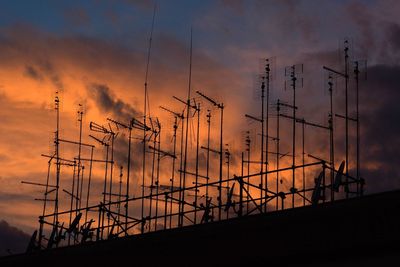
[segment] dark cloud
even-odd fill
[[[393,51],[394,52],[398,53],[400,49],[400,25],[395,23],[391,23],[391,24],[387,26],[386,30],[388,41]]]
[[[38,81],[42,81],[43,80],[43,76],[41,74],[35,67],[31,66],[26,66],[25,69],[24,74],[29,77],[33,79]]]
[[[59,90],[63,90],[64,89],[64,85],[62,80],[58,72],[51,62],[47,60],[39,60],[33,65],[29,65],[25,66],[24,75],[33,79],[37,81],[42,81],[46,78],[50,80],[54,87]]]
[[[9,225],[6,221],[2,220],[0,223],[0,256],[3,256],[11,254],[23,253],[27,247],[30,237],[30,236],[17,228]]]
[[[18,203],[19,202],[30,201],[32,200],[32,196],[26,195],[22,195],[18,193],[12,193],[1,191],[0,192],[0,201],[5,202],[5,201],[10,202],[14,202]]]
[[[367,179],[369,191],[374,192],[400,188],[400,170],[398,167],[398,159],[400,156],[400,125],[397,123],[400,112],[400,105],[397,103],[400,98],[400,92],[398,84],[398,77],[400,77],[400,66],[377,65],[368,68],[368,80],[362,88],[362,115],[361,119],[362,127],[361,152],[364,163],[363,176]]]
[[[102,84],[96,84],[94,83],[87,86],[88,93],[92,96],[98,107],[102,112],[108,113],[113,115],[115,119],[122,119],[123,122],[129,123],[131,119],[138,116],[138,111],[128,104],[112,95],[110,88],[106,85]]]
[[[60,76],[58,72],[51,62],[47,60],[40,60],[37,64],[39,69],[48,77],[55,87],[55,88],[59,90],[63,90],[64,89],[64,85]]]
[[[367,51],[375,48],[376,44],[376,36],[374,26],[376,24],[376,20],[373,15],[370,11],[370,9],[360,2],[354,2],[347,5],[347,10],[349,17],[356,24],[359,29],[362,37],[360,41],[360,45],[361,49]]]

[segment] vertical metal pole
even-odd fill
[[[278,98],[277,103],[277,130],[276,137],[277,135],[277,140],[276,147],[277,145],[276,152],[276,166],[277,170],[279,170],[280,144],[280,137],[279,135],[280,131],[279,126],[280,128],[280,101]],[[276,174],[276,193],[278,196],[279,190],[279,171],[277,171]],[[279,199],[277,196],[276,203],[276,210],[280,209],[279,208]],[[282,199],[282,203],[283,205],[283,201]],[[283,206],[282,204],[282,208],[283,210]]]
[[[292,187],[293,191],[292,196],[292,208],[294,208],[295,204],[295,195],[294,191],[296,187],[295,186],[295,166],[296,162],[295,161],[296,141],[296,83],[295,70],[295,66],[292,66],[292,75],[291,73],[293,92],[293,124],[292,149]]]
[[[59,111],[60,105],[60,101],[57,94],[55,99],[56,119],[56,126],[55,141],[55,145],[56,165],[56,192],[55,201],[54,212],[53,223],[53,227],[57,228],[58,220],[58,215],[59,187],[60,177],[61,165],[59,153],[59,141],[60,121]]]
[[[98,220],[98,224],[96,234],[96,241],[99,241],[100,239],[100,234],[101,224],[102,208],[102,204],[100,201],[99,207]]]
[[[156,183],[155,181],[156,189],[156,198],[155,217],[155,231],[157,231],[157,224],[158,210],[159,194],[158,196],[159,190],[159,184],[160,170],[160,166],[161,152],[160,154],[161,148],[161,126],[159,123],[159,127],[158,144],[157,162],[157,166]]]
[[[108,167],[108,160],[109,150],[109,146],[110,145],[106,144],[106,151],[105,170],[104,179],[103,196],[103,205],[105,205],[106,201],[107,185]],[[101,209],[102,213],[102,217],[101,222],[102,220],[101,227],[101,239],[103,239],[104,225],[104,215],[105,209],[103,208]]]
[[[180,175],[179,188],[179,194],[178,213],[178,227],[181,227],[182,225],[183,218],[182,209],[182,197],[183,191],[182,193],[183,181],[183,170],[182,172],[183,164],[184,155],[183,157],[184,146],[184,142],[183,144],[184,138],[184,120],[182,117],[181,131],[180,150],[180,166],[179,171]]]
[[[144,195],[145,178],[146,174],[145,170],[146,164],[146,127],[147,129],[146,123],[148,99],[148,89],[147,91],[148,81],[149,67],[151,54],[152,40],[156,11],[157,6],[155,3],[154,7],[152,21],[151,29],[150,33],[148,49],[146,67],[145,77],[144,90],[144,109],[143,126],[144,124],[143,131],[143,155],[142,166],[143,170],[142,183],[142,192],[141,213],[141,217],[143,221],[141,225],[141,233],[144,233],[144,200],[145,202]]]
[[[331,201],[334,201],[334,192],[333,188],[334,178],[335,160],[334,155],[334,130],[333,111],[333,84],[331,80],[330,79],[328,83],[329,87],[330,105],[329,125],[330,135],[330,152],[331,172]],[[328,78],[331,79],[331,77]]]
[[[263,180],[264,162],[264,108],[265,88],[265,83],[264,79],[263,79],[261,87],[261,127],[261,141],[260,158],[261,156],[260,165],[260,185],[259,183],[260,189],[260,209],[262,209],[263,205],[263,198],[264,184]]]
[[[167,208],[168,204],[168,194],[169,193],[165,192],[165,199],[164,214],[164,230],[168,229],[167,228],[167,220],[168,206]]]
[[[153,146],[154,148],[152,154],[152,170],[151,174],[150,191],[149,210],[149,216],[148,214],[149,222],[149,233],[151,230],[151,224],[152,218],[151,220],[152,214],[152,210],[153,194],[154,180],[155,162],[155,157],[157,145],[157,139],[158,133],[155,133],[154,137]]]
[[[197,106],[197,124],[196,143],[196,161],[195,180],[195,200],[194,207],[195,205],[194,218],[194,224],[196,224],[197,220],[197,211],[198,191],[198,183],[199,163],[199,148],[200,128],[200,102]]]
[[[239,199],[240,197],[239,204],[239,211],[238,216],[241,217],[242,217],[243,213],[243,183],[244,167],[244,154],[242,151],[241,156],[241,177],[239,181],[240,190],[239,193]]]
[[[269,152],[269,109],[270,79],[270,65],[268,62],[265,69],[266,73],[266,124],[266,136],[265,151],[265,155],[266,171],[268,171],[269,161],[268,162]],[[268,172],[266,172],[265,177],[265,189],[268,190]],[[267,193],[265,193],[265,203],[267,203]],[[265,204],[264,211],[265,212],[267,212],[267,204]],[[266,61],[269,62],[269,60]]]
[[[302,179],[303,189],[302,187],[303,195],[303,205],[304,207],[306,203],[305,202],[306,191],[305,190],[305,155],[305,122],[303,119],[302,124],[302,166],[303,164],[302,171]]]
[[[206,175],[207,179],[206,184],[206,203],[207,203],[209,195],[209,178],[210,180],[209,174],[209,170],[210,152],[210,130],[211,118],[211,114],[210,110],[208,110],[207,119],[207,151],[206,170]]]
[[[110,171],[110,175],[109,194],[109,199],[108,212],[111,212],[112,192],[113,180],[113,176],[114,158],[114,142],[115,136],[113,132],[111,135],[111,154]],[[110,223],[110,214],[107,214],[107,218],[108,226],[111,224]],[[108,234],[109,236],[111,228],[108,227]]]
[[[247,168],[247,201],[246,210],[248,213],[249,209],[250,191],[250,172],[251,150],[251,140],[249,135],[248,137],[248,151]]]
[[[125,200],[126,198],[125,209],[125,234],[128,235],[127,228],[128,230],[128,210],[129,210],[128,206],[129,202],[128,201],[129,197],[130,185],[130,177],[131,157],[131,149],[132,129],[133,119],[132,119],[129,126],[128,131],[129,129],[128,144],[128,148],[127,171],[126,190],[126,195]]]
[[[356,84],[356,135],[356,168],[357,188],[357,195],[359,196],[361,192],[360,193],[361,188],[360,181],[360,131],[359,110],[359,63],[357,60],[355,63],[355,69],[354,69]]]
[[[192,65],[193,40],[193,32],[191,28],[190,50],[189,71],[188,87],[187,104],[186,128],[185,149],[184,167],[183,174],[183,189],[181,211],[182,214],[181,219],[181,226],[183,225],[183,221],[185,208],[185,198],[186,182],[187,162],[188,144],[189,132],[188,134],[189,126],[189,122],[191,103],[190,105],[191,89]]]
[[[74,202],[75,186],[75,178],[76,168],[76,164],[74,161],[73,172],[71,194],[70,208],[69,215],[69,225],[71,225],[72,221],[73,206]],[[71,238],[71,234],[73,233],[69,233],[68,240],[68,247],[70,244]]]
[[[77,196],[76,203],[76,209],[80,208],[81,206],[81,198],[77,198],[80,196],[80,193],[79,193],[82,189],[81,185],[80,187],[80,182],[82,185],[83,181],[83,174],[81,174],[81,167],[83,173],[83,168],[81,160],[82,146],[82,136],[83,130],[82,132],[83,117],[83,113],[82,111],[78,111],[79,131],[79,135],[78,154],[78,160],[77,165],[78,163],[77,176],[77,191],[76,198]],[[78,212],[77,210],[76,215]],[[81,183],[80,181],[81,179]]]
[[[143,235],[144,231],[144,207],[145,197],[144,199],[145,191],[145,184],[146,170],[145,172],[146,166],[146,109],[147,103],[146,105],[147,93],[147,83],[145,83],[145,99],[144,118],[144,122],[143,137],[143,141],[142,168],[143,173],[142,178],[141,207],[141,218],[143,221],[141,224],[141,232]]]
[[[91,149],[90,164],[89,168],[88,183],[87,189],[86,202],[86,208],[85,219],[85,223],[87,222],[88,210],[89,204],[90,192],[91,182],[92,170],[93,158],[94,150],[94,146],[92,146]]]
[[[173,134],[173,156],[174,154],[172,165],[172,173],[170,181],[171,181],[171,191],[170,210],[170,214],[171,214],[169,223],[169,227],[172,228],[172,223],[173,205],[173,195],[172,191],[174,191],[174,183],[175,171],[176,153],[176,149],[177,133],[177,129],[178,127],[177,122],[177,118],[175,115],[175,119],[173,129],[174,133]]]
[[[227,160],[226,165],[227,163],[227,186],[226,184],[227,188],[227,199],[229,198],[230,190],[229,184],[230,172],[230,153],[228,148],[225,153],[226,153]],[[229,209],[227,210],[226,219],[229,219]]]
[[[38,245],[39,249],[41,248],[41,244],[43,236],[43,229],[44,217],[46,212],[47,200],[48,191],[50,174],[51,168],[51,162],[53,158],[51,158],[48,162],[48,168],[46,180],[46,184],[44,198],[43,210],[42,215],[39,219],[40,226],[39,230]]]
[[[349,178],[349,150],[349,145],[348,138],[349,140],[348,133],[348,82],[349,78],[348,69],[348,50],[349,50],[348,46],[348,42],[349,41],[345,40],[345,46],[344,50],[345,54],[345,142],[346,150],[345,148],[346,158],[346,186],[345,184],[346,198],[350,197],[349,196],[349,184],[348,186]]]
[[[77,208],[81,209],[82,203],[83,186],[83,185],[85,170],[85,166],[83,165],[82,164],[81,178],[81,182],[79,196],[79,207]],[[77,213],[79,213],[78,211]]]
[[[223,160],[223,117],[224,105],[222,104],[220,105],[221,113],[220,132],[220,161],[219,180],[219,188],[218,186],[219,194],[219,200],[218,198],[219,207],[218,212],[219,210],[218,216],[219,220],[221,220],[222,204],[222,174],[223,164],[222,166]]]
[[[121,206],[122,189],[122,184],[123,170],[123,166],[120,166],[120,172],[119,179],[120,177],[119,184],[118,201],[118,208],[117,212],[118,212],[117,218],[118,222],[120,222]]]

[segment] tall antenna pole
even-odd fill
[[[195,92],[221,110],[220,120],[220,143],[219,150],[218,152],[220,157],[219,164],[219,173],[218,192],[219,190],[218,197],[218,219],[221,220],[222,208],[222,178],[223,158],[223,116],[224,104],[222,103],[217,103],[216,101],[209,97],[198,91]]]
[[[219,179],[219,188],[218,186],[219,194],[219,220],[221,220],[222,202],[222,181],[223,155],[223,116],[224,106],[222,102],[219,106],[221,111],[220,126],[220,160]]]
[[[294,191],[296,187],[295,186],[295,163],[296,165],[295,159],[296,139],[296,108],[293,108],[293,130],[292,135],[293,133],[292,140],[292,187],[293,191],[292,198],[292,208],[294,208],[295,202],[295,196]],[[296,107],[296,81],[297,79],[295,75],[295,66],[292,66],[291,75],[292,84],[293,92],[293,107]]]
[[[55,102],[56,116],[56,125],[55,142],[55,146],[56,166],[56,193],[54,210],[53,225],[54,228],[57,229],[58,221],[58,206],[59,192],[60,172],[61,164],[60,160],[59,151],[59,140],[60,120],[59,114],[60,104],[60,100],[58,94],[58,92],[56,92]]]
[[[276,149],[276,169],[279,170],[279,166],[280,148],[280,101],[278,98],[277,103],[277,113],[276,134],[277,138]],[[279,190],[279,171],[277,171],[276,174],[276,193],[278,196]],[[277,196],[276,201],[276,210],[280,209],[279,208],[279,199]]]
[[[157,143],[158,131],[154,131],[154,129],[153,128],[154,134],[153,146],[154,148],[152,152],[152,163],[151,172],[150,191],[149,210],[149,216],[148,214],[149,222],[149,229],[148,227],[149,233],[151,230],[151,223],[152,211],[153,193],[154,181],[155,163],[156,157],[155,159],[156,153]],[[150,117],[150,122],[152,121]]]
[[[356,85],[356,170],[357,188],[357,192],[359,195],[360,191],[360,141],[360,132],[359,111],[359,63],[360,62],[356,61],[354,70]]]
[[[260,153],[261,159],[260,161],[261,165],[260,174],[261,172],[260,183],[260,207],[264,206],[263,205],[263,193],[264,187],[263,183],[264,161],[264,108],[265,88],[265,77],[262,77],[261,90],[261,138],[261,146]],[[267,205],[267,203],[264,204]]]
[[[89,167],[88,183],[87,187],[86,204],[85,222],[87,222],[88,209],[89,205],[90,193],[91,182],[92,170],[93,162],[94,146],[91,146],[90,166]]]
[[[146,174],[145,170],[146,164],[146,124],[147,120],[146,119],[147,113],[148,91],[148,79],[150,60],[151,55],[152,39],[153,35],[156,10],[157,5],[155,4],[154,6],[152,22],[151,31],[150,33],[148,49],[146,67],[145,77],[144,90],[144,114],[143,121],[144,125],[143,134],[143,154],[142,167],[143,171],[142,182],[142,192],[141,213],[141,217],[143,221],[144,219],[144,194],[145,178]],[[141,232],[144,233],[144,222],[142,222],[141,227]]]
[[[349,184],[348,186],[349,178],[349,159],[348,161],[349,155],[349,145],[348,138],[349,140],[348,134],[349,130],[348,129],[348,83],[349,79],[348,68],[348,51],[349,49],[348,44],[348,40],[345,40],[344,44],[345,44],[344,50],[345,56],[345,143],[346,171],[346,184],[345,188],[346,194],[346,198],[350,197],[349,196]]]
[[[77,170],[77,192],[76,196],[79,197],[79,193],[80,189],[83,185],[83,173],[81,173],[82,165],[81,159],[82,147],[82,136],[83,130],[82,132],[83,116],[83,111],[79,110],[78,111],[79,133],[78,155],[78,160],[77,165],[78,169]],[[81,199],[79,198],[77,198],[76,207],[77,209],[81,207]],[[80,179],[82,180],[81,185],[80,187]],[[78,105],[81,106],[81,104]]]
[[[206,116],[207,116],[207,151],[206,170],[206,175],[207,179],[206,184],[206,203],[207,203],[209,195],[209,179],[210,179],[209,175],[210,151],[210,134],[211,118],[211,114],[210,110],[207,110],[207,113],[208,112]]]
[[[334,155],[334,131],[333,112],[333,87],[332,78],[333,77],[329,76],[328,86],[329,86],[330,106],[329,124],[330,134],[330,151],[331,171],[331,201],[335,200],[334,199],[334,191],[333,189],[334,177],[335,162]]]
[[[183,174],[182,169],[184,165],[183,161],[184,157],[183,153],[184,149],[184,127],[185,125],[184,116],[181,121],[181,126],[180,133],[181,131],[180,142],[180,156],[179,175],[179,192],[178,197],[179,201],[178,206],[178,227],[179,227],[182,225],[180,224],[181,220],[181,216],[183,216],[183,214],[181,213],[182,207],[181,209],[182,203],[182,196],[183,190],[182,192],[183,184]],[[181,113],[184,114],[184,112]]]
[[[155,187],[156,185],[156,197],[155,216],[155,231],[157,231],[157,223],[158,211],[159,193],[159,188],[160,182],[159,184],[160,171],[161,149],[161,125],[157,118],[158,132],[158,142],[157,161],[157,169]]]
[[[251,144],[250,133],[249,131],[247,136],[246,136],[247,154],[247,191],[246,212],[250,211],[249,210],[250,189],[250,171],[251,153]]]
[[[52,162],[54,156],[50,158],[48,162],[48,169],[47,174],[45,191],[44,198],[43,210],[42,215],[39,220],[40,224],[39,234],[38,239],[38,245],[40,249],[43,236],[43,226],[44,222],[43,219],[46,213],[47,200],[49,184],[50,175]]]
[[[190,49],[189,70],[188,88],[187,101],[187,112],[186,116],[185,143],[184,161],[183,180],[183,189],[182,198],[181,211],[180,211],[183,215],[184,211],[185,195],[186,181],[187,161],[188,139],[189,122],[190,110],[191,106],[190,104],[191,90],[192,68],[192,63],[193,41],[193,31],[191,27],[190,44]],[[183,224],[183,216],[180,216],[181,220],[180,222],[180,226],[184,225]]]
[[[105,163],[104,183],[103,188],[103,202],[104,208],[106,203],[107,187],[108,170],[109,156],[109,144],[107,143],[105,143],[106,150]],[[102,213],[101,222],[102,227],[101,232],[101,239],[103,239],[104,225],[105,208],[101,209]]]
[[[303,164],[302,171],[302,182],[303,186],[302,190],[303,192],[303,206],[305,206],[306,194],[306,190],[305,192],[306,187],[305,180],[305,144],[305,122],[306,121],[302,120],[302,166]]]
[[[178,129],[177,120],[178,116],[175,116],[174,124],[173,129],[174,129],[173,140],[173,156],[174,154],[172,165],[171,185],[171,192],[174,190],[174,184],[175,170],[176,154],[176,150],[177,132],[177,127]],[[172,215],[173,211],[173,193],[171,193],[170,205],[170,212]],[[172,228],[172,217],[171,215],[169,223],[169,227]]]
[[[195,184],[195,200],[194,207],[195,205],[194,220],[194,224],[196,224],[197,220],[197,211],[198,191],[198,187],[199,167],[199,153],[200,125],[200,103],[198,103],[197,106],[197,124],[196,143],[196,157]]]
[[[265,121],[266,125],[266,133],[265,154],[265,162],[266,170],[267,172],[268,171],[268,157],[269,151],[268,153],[269,145],[269,109],[270,79],[270,67],[269,58],[268,60],[267,58],[265,67],[266,81],[266,117]],[[268,190],[268,174],[266,172],[265,177],[265,189]],[[268,211],[267,210],[267,193],[265,193],[265,201],[264,212]]]
[[[125,228],[127,231],[128,227],[128,207],[129,200],[128,202],[129,197],[130,181],[131,153],[132,132],[132,128],[134,121],[132,118],[128,129],[129,133],[128,140],[128,148],[127,171],[126,190],[126,194],[125,213]],[[128,235],[128,233],[126,230],[126,235]],[[121,169],[122,171],[122,167],[121,165]]]

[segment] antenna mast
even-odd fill
[[[187,159],[188,134],[189,126],[189,120],[191,104],[190,105],[191,89],[192,68],[192,62],[193,42],[193,31],[191,27],[190,44],[190,49],[189,70],[188,90],[187,101],[187,106],[186,123],[186,127],[185,132],[186,130],[185,145],[185,151],[183,179],[183,190],[185,190],[186,184]],[[185,203],[184,198],[185,194],[183,192],[182,196],[182,200],[181,211],[179,212],[183,213],[184,211],[184,205]],[[183,224],[183,216],[179,216],[180,220],[179,225],[182,226]]]
[[[152,41],[153,35],[156,10],[157,5],[155,4],[154,6],[152,22],[151,31],[150,33],[148,49],[146,67],[145,79],[144,88],[144,113],[143,122],[144,126],[143,131],[143,162],[142,169],[143,167],[142,186],[142,197],[144,196],[145,183],[146,151],[146,122],[148,99],[148,82],[149,68],[151,53]],[[143,221],[144,215],[144,198],[142,198],[141,206],[141,217]],[[144,231],[144,225],[142,222],[141,232],[143,233]]]

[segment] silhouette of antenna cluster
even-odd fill
[[[54,141],[54,152],[50,155],[41,155],[48,159],[46,183],[23,181],[23,183],[44,188],[43,197],[35,199],[43,203],[43,210],[39,218],[39,228],[32,236],[28,249],[30,251],[73,245],[174,228],[271,212],[345,198],[362,196],[364,181],[360,173],[359,61],[354,62],[353,71],[351,75],[347,41],[344,43],[344,72],[324,66],[324,70],[328,73],[329,114],[325,122],[317,123],[298,116],[300,108],[296,98],[302,86],[303,64],[292,65],[285,68],[285,89],[293,91],[290,101],[271,100],[272,59],[263,59],[263,69],[259,76],[259,96],[261,101],[258,114],[244,114],[247,119],[254,122],[257,128],[257,135],[253,136],[245,130],[243,151],[236,151],[224,142],[224,113],[225,105],[202,91],[192,93],[191,76],[192,57],[190,57],[190,69],[187,99],[173,97],[181,106],[180,110],[160,105],[161,110],[173,117],[173,127],[164,127],[159,119],[150,115],[148,95],[148,61],[146,74],[143,118],[132,118],[127,122],[108,117],[105,125],[90,121],[90,143],[83,142],[83,110],[78,110],[79,137],[77,141],[64,139],[60,136],[60,96],[55,96],[56,126]],[[325,159],[307,150],[310,133],[314,129],[321,129],[329,135],[329,158]],[[334,77],[344,79],[345,99],[344,111],[334,107],[333,94]],[[126,141],[126,157],[123,162],[118,162],[115,156],[115,145],[118,140]],[[345,137],[344,155],[335,155],[336,136]],[[349,168],[352,141],[351,134],[355,128],[355,167]],[[70,146],[77,154],[71,157],[64,156],[60,145]],[[334,123],[334,116],[344,121],[344,133],[338,132]],[[101,192],[95,196],[94,177],[102,177]],[[356,99],[355,107],[349,103],[349,94],[354,92]],[[355,109],[355,117],[350,116],[351,107]],[[285,133],[291,132],[291,140],[287,140]],[[195,139],[195,146],[191,148],[189,142]],[[283,127],[285,121],[290,122],[290,127]],[[355,81],[354,86],[350,85],[350,77]],[[260,145],[255,147],[251,144],[259,141]],[[171,137],[170,141],[164,140],[165,135]],[[211,136],[219,136],[215,143]],[[190,130],[193,125],[193,137]]]

